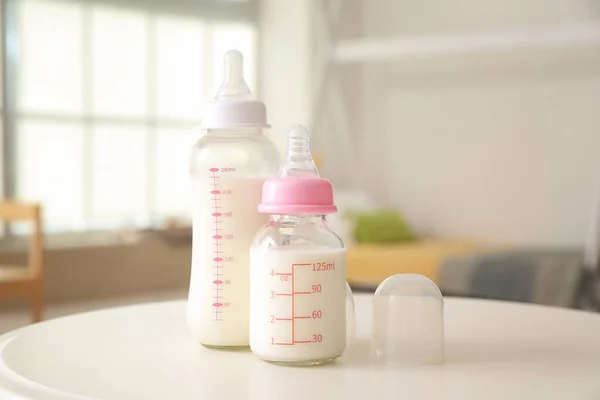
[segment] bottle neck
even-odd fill
[[[205,131],[207,136],[221,137],[225,137],[254,136],[263,135],[263,129],[259,127],[239,127],[241,128],[219,129],[209,129]]]
[[[302,224],[325,223],[326,221],[325,215],[277,215],[271,215],[270,220],[275,223],[299,225]]]

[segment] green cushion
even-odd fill
[[[418,239],[417,235],[413,232],[400,213],[396,210],[381,210],[365,212],[349,211],[346,216],[353,221],[355,227],[354,232],[355,240],[359,243],[396,243],[413,241]]]

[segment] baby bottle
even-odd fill
[[[276,147],[263,133],[263,128],[267,127],[265,105],[253,97],[243,77],[243,60],[240,52],[233,50],[224,55],[224,78],[214,101],[208,103],[204,110],[202,125],[205,134],[192,148],[189,161],[191,185],[193,224],[192,260],[187,312],[187,322],[193,337],[206,347],[221,348],[249,347],[249,249],[256,230],[267,222],[266,216],[258,212],[257,207],[261,199],[261,191],[264,180],[277,174],[280,159]]]
[[[270,214],[269,222],[256,235],[251,250],[250,273],[250,347],[254,354],[264,360],[279,364],[298,365],[315,365],[331,362],[342,354],[346,345],[346,253],[342,239],[332,230],[326,220],[326,215],[334,213],[338,210],[334,204],[332,187],[329,181],[320,177],[309,150],[309,136],[307,130],[299,125],[290,130],[287,153],[279,178],[268,178],[263,185],[262,201],[259,207],[260,212]]]

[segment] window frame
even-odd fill
[[[158,87],[156,65],[148,61],[147,94],[147,109],[155,111],[144,117],[99,117],[92,114],[89,106],[91,101],[91,88],[85,86],[91,82],[89,63],[91,48],[91,8],[95,5],[107,6],[135,11],[142,11],[148,15],[146,22],[151,25],[147,35],[148,57],[154,57],[157,51],[156,34],[157,16],[182,16],[199,18],[207,25],[248,24],[254,28],[254,39],[255,58],[260,59],[260,33],[258,21],[258,0],[171,0],[167,2],[159,0],[51,0],[55,2],[79,4],[83,11],[82,35],[83,45],[82,59],[83,63],[83,116],[66,116],[58,115],[50,116],[44,113],[20,112],[17,108],[17,76],[18,60],[15,55],[18,37],[18,25],[17,4],[20,0],[0,0],[0,38],[1,98],[0,117],[2,121],[2,183],[0,189],[4,198],[15,198],[18,173],[17,158],[17,121],[22,120],[34,121],[39,120],[50,122],[76,122],[82,124],[84,145],[83,158],[89,161],[92,150],[92,131],[95,124],[102,123],[145,126],[147,137],[152,138],[154,148],[146,152],[150,156],[155,155],[159,128],[175,128],[188,127],[190,123],[179,120],[169,121],[156,115]],[[83,198],[84,220],[91,221],[93,215],[91,162],[85,162],[84,167],[84,183]],[[156,194],[151,192],[155,185],[147,185],[146,194],[146,203],[156,202]],[[144,166],[147,176],[151,177],[156,167],[156,163],[147,161]],[[150,205],[149,226],[155,225],[156,209]],[[10,224],[5,224],[4,236],[11,236],[13,232]],[[211,95],[212,87],[204,87],[204,96]],[[212,49],[206,46],[210,39],[206,38],[204,52],[209,53]],[[260,74],[256,73],[254,79],[260,88]],[[207,63],[208,73],[212,74],[212,63]],[[89,227],[76,232],[97,230]]]

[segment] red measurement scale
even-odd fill
[[[221,270],[222,266],[221,264],[223,260],[222,243],[223,236],[221,234],[222,230],[219,225],[222,221],[219,219],[222,217],[220,201],[221,190],[218,189],[219,185],[217,180],[221,177],[217,175],[219,168],[210,168],[209,170],[212,174],[212,189],[210,193],[213,197],[212,211],[211,215],[213,218],[213,259],[212,257],[213,265],[213,290],[215,293],[213,297],[214,316],[213,321],[222,321],[222,312],[221,308],[223,307],[222,297],[222,293],[223,275]]]
[[[223,317],[224,309],[231,307],[231,302],[225,300],[223,295],[224,287],[232,283],[232,279],[227,279],[226,274],[227,268],[234,260],[234,255],[228,253],[231,252],[231,247],[225,246],[225,241],[231,244],[233,237],[233,233],[228,231],[224,219],[233,217],[234,213],[231,209],[231,203],[224,200],[223,197],[231,196],[234,190],[223,183],[220,175],[235,172],[235,168],[231,167],[223,168],[218,168],[214,167],[209,169],[210,188],[209,192],[210,200],[210,216],[208,219],[211,225],[210,241],[211,255],[210,261],[212,264],[212,289],[211,304],[213,317],[212,320],[217,321],[223,321]]]
[[[313,311],[311,315],[296,315],[296,301],[301,299],[302,297],[320,293],[322,289],[322,284],[313,284],[310,291],[296,291],[295,280],[296,268],[305,268],[312,267],[314,264],[291,264],[291,272],[287,273],[275,273],[276,276],[287,277],[291,280],[291,291],[288,293],[274,293],[274,296],[279,297],[286,296],[291,298],[291,318],[282,318],[274,316],[275,323],[291,323],[291,336],[288,341],[277,341],[272,337],[272,345],[290,346],[302,344],[318,343],[322,341],[322,335],[317,333],[313,334],[311,339],[307,340],[307,338],[297,338],[296,333],[296,320],[311,319],[321,318],[322,314],[320,310]],[[298,300],[297,296],[301,296]]]

